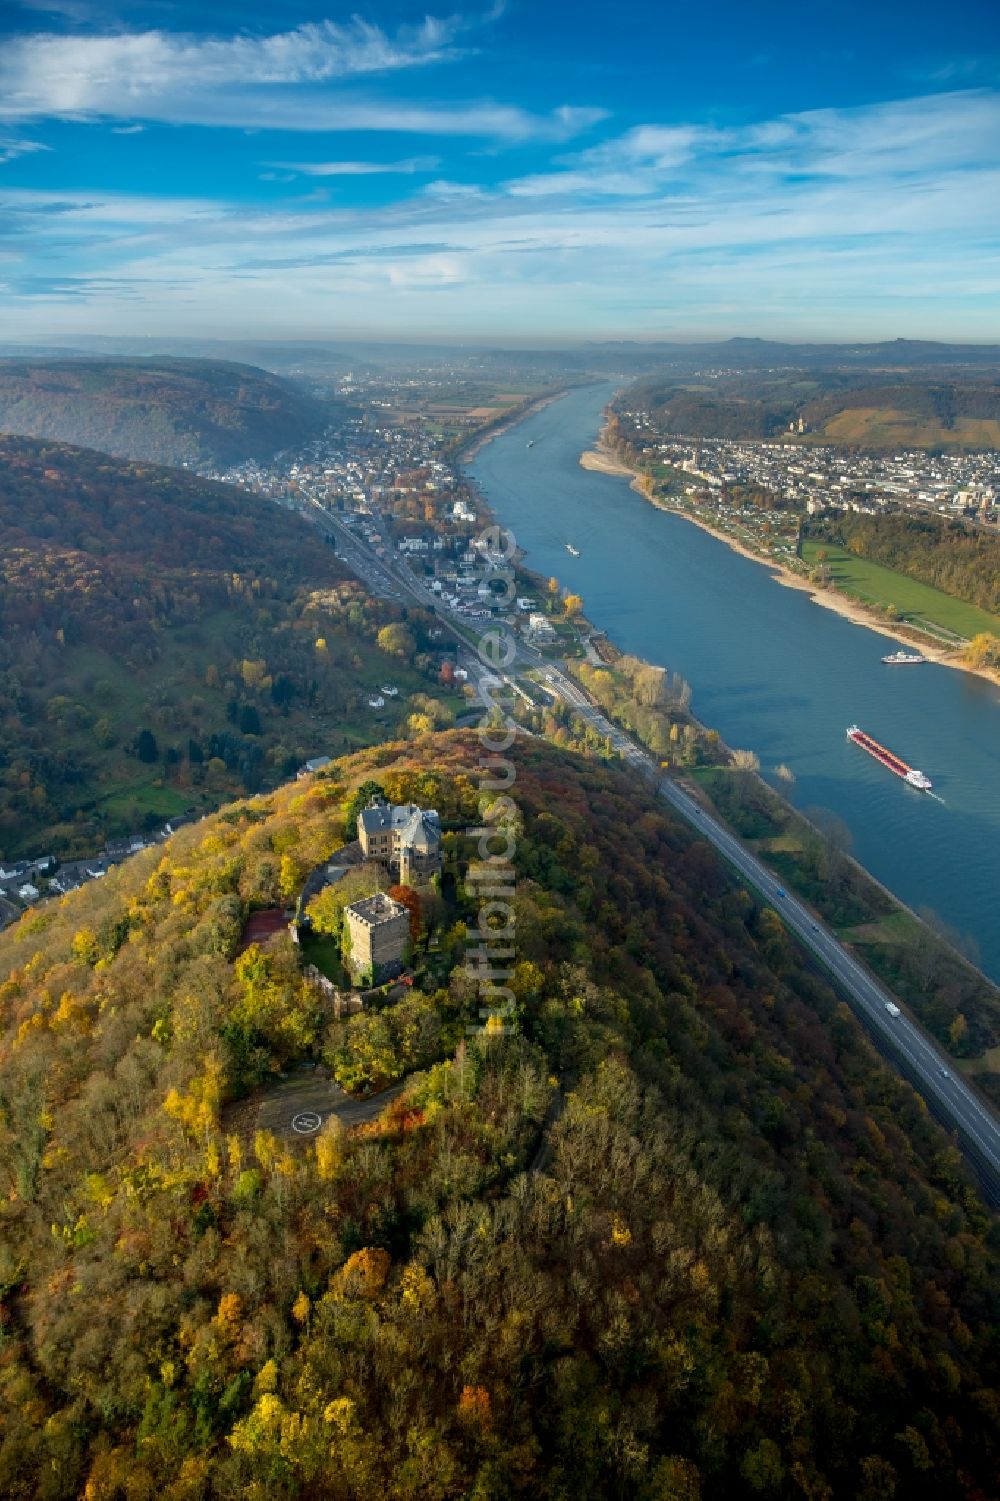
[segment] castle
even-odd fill
[[[358,817],[358,836],[363,856],[384,866],[402,885],[412,885],[427,881],[441,869],[441,843],[440,820],[436,811],[422,809],[414,804],[393,805],[380,797],[374,797]]]

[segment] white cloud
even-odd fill
[[[635,330],[651,335],[665,327],[780,329],[783,323],[849,335],[900,331],[983,337],[1000,295],[1000,166],[993,151],[1000,96],[944,95],[857,110],[812,112],[737,128],[646,126],[552,164],[545,172],[504,185],[438,179],[372,210],[293,199],[276,206],[108,195],[0,193],[0,239],[22,259],[5,262],[4,278],[42,311],[56,294],[37,288],[38,267],[64,280],[53,322],[124,323],[120,288],[127,287],[131,322],[140,308],[152,327],[337,331],[347,323],[396,330],[437,327],[476,332]],[[843,321],[853,308],[868,326]]]
[[[996,143],[1000,138],[1000,95],[985,91],[966,91],[876,104],[847,110],[828,109],[803,112],[737,127],[645,125],[556,162],[556,169],[510,181],[505,189],[515,197],[576,196],[647,196],[707,181],[714,192],[728,180],[762,178],[900,179],[908,175],[988,165],[997,159]]]
[[[48,191],[38,189],[0,188],[0,233],[11,235],[21,234],[40,247],[55,224],[61,237],[77,237],[97,246],[105,236],[111,245],[130,234],[184,225],[187,230],[197,226],[219,225],[238,211],[223,202],[197,198],[147,197],[140,194],[127,194]]]
[[[469,269],[463,257],[453,254],[439,253],[388,262],[383,273],[392,289],[418,289],[429,290],[453,287],[470,279]]]
[[[356,176],[390,174],[408,175],[435,170],[440,164],[439,157],[427,156],[387,162],[355,161],[346,160],[319,162],[274,162],[267,165],[282,171],[317,177]]]
[[[656,184],[649,176],[629,171],[610,170],[606,171],[581,170],[577,171],[555,171],[535,174],[506,183],[506,191],[514,197],[525,198],[546,198],[552,196],[581,197],[603,195],[614,197],[637,197],[653,190]]]
[[[642,125],[629,130],[623,137],[604,143],[578,155],[579,164],[600,169],[622,164],[659,171],[670,170],[687,161],[708,143],[718,139],[718,132],[710,127],[695,125],[664,126],[660,125]]]
[[[437,179],[425,185],[424,194],[428,198],[443,200],[484,200],[491,196],[474,184],[469,184],[443,179]]]
[[[311,84],[423,65],[446,58],[455,30],[454,23],[427,18],[420,27],[403,30],[394,37],[357,17],[343,26],[327,20],[268,36],[238,35],[220,38],[151,31],[99,36],[21,35],[8,40],[0,64],[0,81],[8,114],[70,116],[115,114],[119,102],[130,101],[132,113],[144,113],[147,102],[191,95],[205,89],[233,86]]]
[[[0,135],[0,164],[9,162],[21,156],[52,149],[43,143],[21,138]]]
[[[886,173],[897,179],[907,174],[995,163],[1000,132],[1000,95],[989,91],[971,90],[881,103],[850,110],[825,109],[789,115],[779,121],[719,135],[722,148],[749,154],[773,152],[772,164],[788,171],[835,177],[871,176]]]
[[[566,140],[605,117],[604,110],[562,106],[543,116],[493,102],[410,104],[397,100],[366,99],[344,92],[345,85],[460,58],[460,35],[499,14],[496,8],[482,18],[430,18],[391,34],[358,16],[343,24],[325,20],[267,36],[242,35],[214,37],[154,30],[71,37],[48,33],[13,35],[0,53],[0,118],[11,120],[51,117],[74,120],[118,119],[243,128],[318,132],[360,130],[494,137],[503,140]]]

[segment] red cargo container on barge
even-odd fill
[[[933,782],[923,773],[911,767],[897,756],[872,738],[857,725],[853,725],[847,728],[847,735],[849,739],[910,785],[922,791],[930,791]]]

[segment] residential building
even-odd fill
[[[307,760],[297,773],[299,779],[322,770],[327,766],[331,764],[331,757],[324,755]]]
[[[547,617],[539,612],[531,612],[528,617],[527,630],[530,637],[538,641],[555,640],[556,636],[556,631]]]

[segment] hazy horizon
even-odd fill
[[[183,334],[162,332],[76,333],[54,329],[31,337],[0,339],[0,349],[20,347],[29,350],[58,347],[82,351],[102,345],[144,344],[153,346],[180,345],[314,346],[318,348],[352,346],[433,348],[476,351],[493,349],[538,353],[612,348],[618,345],[654,349],[660,346],[688,349],[715,348],[728,344],[777,344],[793,349],[823,347],[837,349],[898,344],[926,344],[987,350],[1000,349],[1000,329],[995,337],[973,338],[940,336],[924,338],[909,334],[873,338],[864,335],[835,337],[787,336],[736,332],[674,335],[669,332],[646,335],[628,331],[578,335],[509,335],[472,332],[450,335],[439,330],[415,330],[396,335],[387,330],[346,329],[328,334],[306,333],[293,329],[285,333],[215,332]]]

